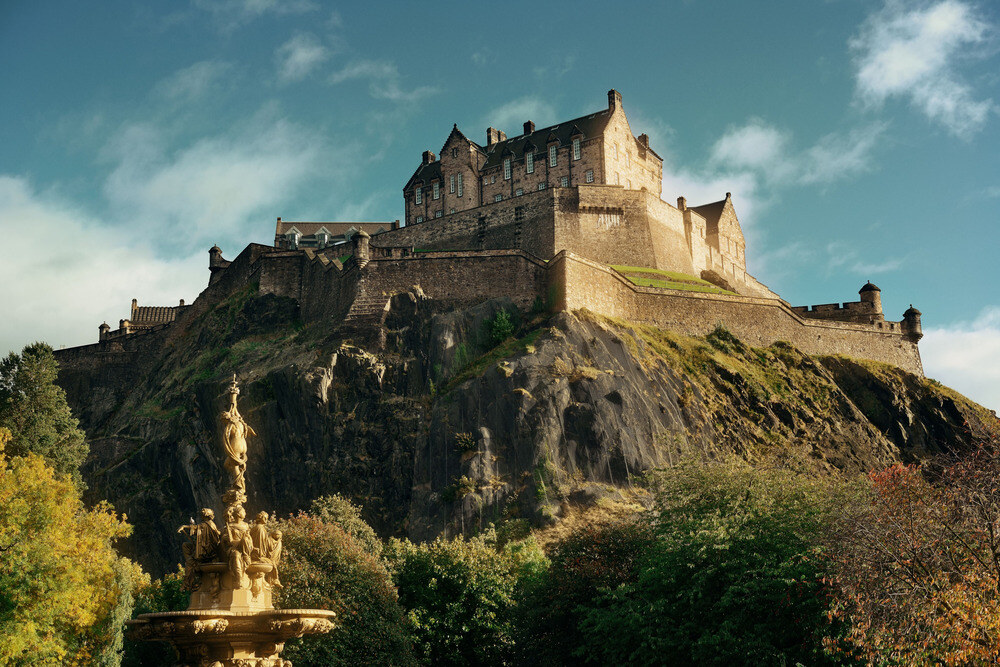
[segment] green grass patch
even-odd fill
[[[346,263],[348,259],[349,259],[354,255],[352,254],[348,254],[340,256],[339,255],[338,259],[342,265],[343,264]]]
[[[619,272],[631,282],[638,286],[680,290],[707,293],[735,295],[734,292],[720,288],[708,281],[685,273],[655,269],[646,267],[621,265],[608,265]]]
[[[461,372],[456,375],[441,389],[441,393],[447,393],[468,379],[482,375],[487,369],[500,361],[516,354],[526,353],[528,346],[532,345],[541,333],[542,329],[538,328],[517,339],[508,339],[501,344],[471,361]]]

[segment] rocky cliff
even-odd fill
[[[378,532],[427,539],[517,517],[538,526],[553,525],[576,508],[626,499],[644,471],[689,457],[715,457],[732,453],[754,460],[795,459],[821,470],[860,470],[970,446],[996,429],[996,416],[944,387],[892,367],[838,357],[808,357],[786,344],[750,349],[722,328],[701,339],[601,318],[586,312],[517,314],[509,302],[489,301],[467,309],[450,309],[415,292],[392,297],[378,327],[352,329],[336,323],[301,326],[295,300],[256,293],[252,286],[221,301],[202,305],[138,353],[118,355],[62,355],[61,381],[93,447],[84,473],[91,499],[108,498],[136,527],[124,549],[154,573],[161,574],[182,559],[175,529],[219,497],[225,478],[215,430],[227,383],[235,371],[242,385],[240,408],[258,435],[250,440],[249,509],[287,513],[303,508],[317,495],[340,492],[360,503]],[[495,343],[507,331],[501,311],[514,312],[511,337]]]

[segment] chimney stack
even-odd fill
[[[436,158],[434,153],[431,151],[424,151],[422,157],[422,163],[425,165],[429,164],[435,161]]]
[[[617,90],[612,89],[608,91],[608,108],[613,111],[621,106],[622,99],[621,95]]]
[[[686,197],[681,196],[677,198],[677,208],[681,211],[687,210],[686,201]]]
[[[647,149],[649,148],[649,139],[648,135],[644,133],[644,134],[639,135],[638,140],[643,147]]]
[[[525,135],[532,133],[535,129],[535,125],[533,121],[528,120],[524,122],[523,127]]]

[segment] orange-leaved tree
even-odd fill
[[[850,623],[851,629],[845,641],[831,644],[832,650],[841,650],[873,663],[908,664],[996,664],[1000,657],[1000,457],[990,448],[985,447],[966,455],[924,467],[898,464],[870,475],[871,486],[867,499],[846,512],[836,533],[835,546],[830,552],[837,563],[841,600],[834,613]]]

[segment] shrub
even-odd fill
[[[327,523],[331,523],[340,526],[367,553],[373,556],[381,556],[383,545],[372,528],[364,520],[361,515],[361,508],[339,494],[334,494],[316,498],[311,504],[309,513]]]
[[[508,310],[502,309],[488,322],[488,332],[490,341],[494,347],[502,343],[513,335],[515,328],[514,322]]]

